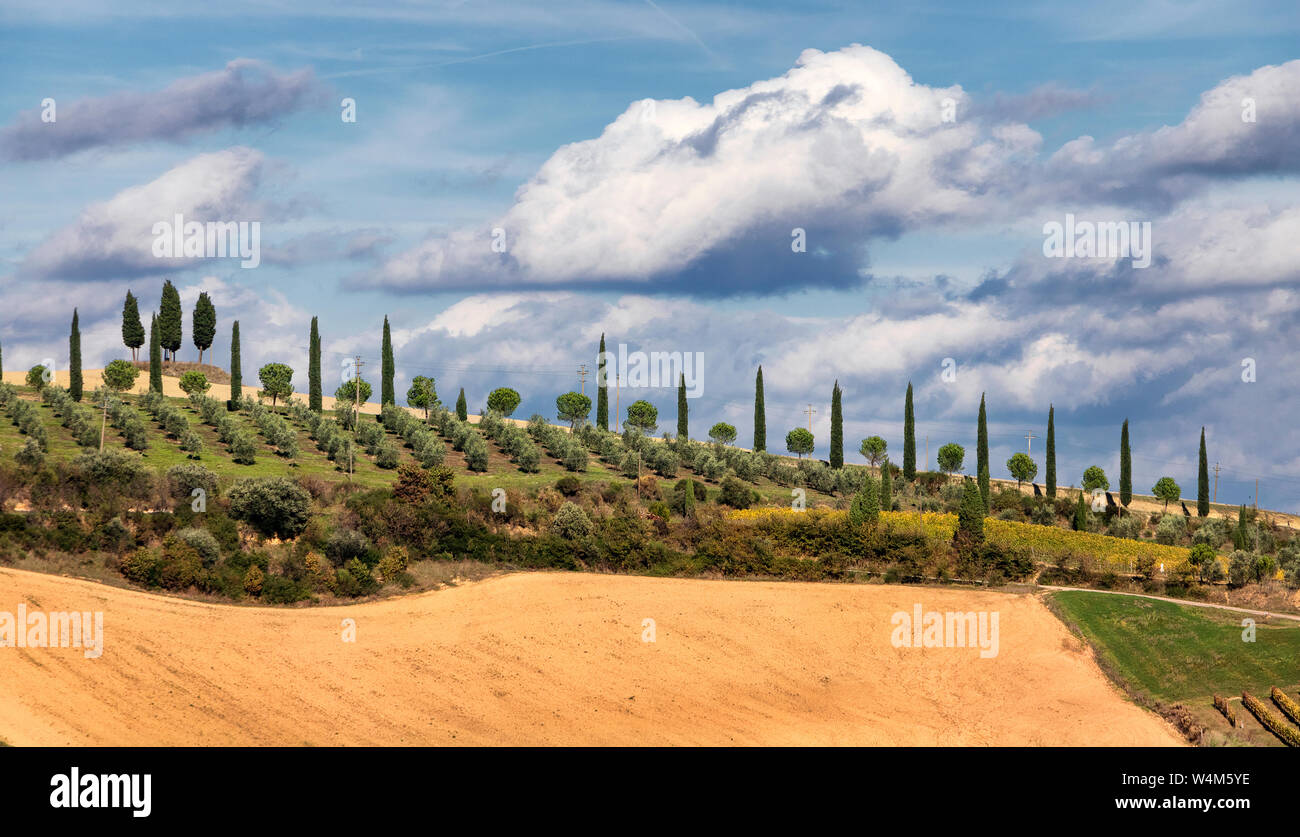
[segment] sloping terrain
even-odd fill
[[[580,574],[518,574],[421,595],[335,608],[277,609],[212,605],[23,571],[0,570],[0,610],[104,611],[103,656],[88,660],[78,648],[0,648],[0,738],[14,745],[689,745],[1174,745],[1180,739],[1163,721],[1123,699],[1066,629],[1033,597],[974,591],[870,585],[737,582]],[[890,616],[919,603],[928,611],[985,610],[1000,613],[999,654],[984,660],[974,648],[894,648]],[[356,643],[340,639],[344,618],[356,620]],[[655,642],[643,642],[644,619],[655,621]]]

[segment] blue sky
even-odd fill
[[[357,352],[377,363],[380,323],[387,314],[397,335],[399,390],[413,374],[433,375],[446,401],[463,385],[476,405],[498,384],[522,391],[521,413],[550,413],[603,332],[633,348],[705,352],[705,394],[691,403],[693,436],[726,419],[748,444],[754,367],[766,367],[770,447],[814,405],[818,452],[825,456],[831,384],[844,385],[848,440],[879,433],[901,448],[901,392],[914,381],[922,436],[973,446],[975,406],[988,393],[996,477],[1029,430],[1043,436],[1048,402],[1056,404],[1062,483],[1098,463],[1116,478],[1119,422],[1132,421],[1138,491],[1168,473],[1194,498],[1196,438],[1206,425],[1223,501],[1249,502],[1258,476],[1264,505],[1300,511],[1300,431],[1295,430],[1300,210],[1295,201],[1300,135],[1299,17],[1288,3],[1033,4],[711,4],[667,2],[405,3],[48,4],[17,0],[0,11],[0,291],[0,335],[9,369],[64,356],[70,307],[79,305],[88,365],[120,356],[120,302],[128,286],[151,308],[167,275],[188,302],[208,289],[220,315],[215,357],[225,362],[230,319],[241,320],[245,365],[287,361],[305,386],[306,321],[319,315],[329,364]],[[230,260],[149,261],[148,225],[184,208],[192,218],[261,220],[263,265],[246,271]],[[1155,264],[1143,272],[1120,260],[1044,260],[1042,226],[1069,213],[1101,221],[1151,221]],[[675,426],[672,391],[650,391],[665,430]],[[485,244],[495,226],[507,230],[507,253],[493,254]],[[45,125],[38,116],[43,98],[56,99],[59,120]],[[790,253],[791,228],[807,230],[808,253]],[[1257,122],[1241,122],[1243,97],[1258,100]],[[342,98],[356,99],[357,122],[340,120]],[[944,97],[957,103],[953,122],[935,116]],[[1256,360],[1256,382],[1241,381],[1242,359]],[[944,357],[957,363],[956,381],[939,378]]]

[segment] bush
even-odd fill
[[[1172,545],[1178,542],[1186,532],[1186,524],[1182,518],[1174,515],[1163,515],[1156,528],[1155,538],[1158,543],[1165,545]]]
[[[848,515],[850,523],[855,527],[874,526],[878,523],[880,510],[879,494],[875,478],[867,477],[854,497]]]
[[[31,469],[40,469],[44,463],[44,453],[39,442],[33,438],[28,438],[23,445],[15,454],[15,460],[18,464]]]
[[[489,460],[489,452],[487,444],[479,434],[471,430],[471,435],[467,437],[463,446],[467,466],[469,470],[483,472],[487,471]]]
[[[567,497],[571,497],[577,494],[581,489],[581,481],[576,477],[571,475],[567,475],[558,479],[555,485],[556,489],[562,494]]]
[[[240,430],[235,432],[230,442],[230,452],[232,460],[236,463],[247,465],[255,464],[256,458],[256,444],[251,435],[246,432]]]
[[[719,502],[737,509],[748,509],[752,502],[752,492],[744,482],[733,476],[728,476],[722,481]]]
[[[563,538],[570,540],[574,540],[586,537],[591,533],[593,528],[591,520],[583,509],[574,503],[566,501],[553,518],[552,529]]]
[[[176,538],[190,547],[196,552],[205,568],[213,567],[220,558],[220,549],[214,536],[204,529],[194,528],[185,528],[175,533]]]
[[[166,473],[171,496],[178,501],[192,498],[194,489],[199,488],[204,491],[208,499],[216,498],[218,491],[218,479],[216,474],[203,466],[195,464],[183,464],[170,467]]]
[[[335,566],[342,567],[353,559],[359,559],[368,554],[371,549],[371,543],[364,533],[353,529],[344,528],[333,531],[325,545],[325,554]]]
[[[566,470],[578,472],[586,472],[588,464],[588,452],[582,445],[576,442],[571,442],[566,448],[564,452],[563,463]]]
[[[237,519],[246,521],[264,535],[286,538],[295,537],[307,526],[310,508],[310,496],[306,489],[283,477],[244,480],[238,483],[229,491],[230,514]]]
[[[378,448],[374,455],[374,462],[377,467],[390,470],[398,467],[400,456],[398,449],[392,444],[386,441],[378,446]]]

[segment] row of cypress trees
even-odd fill
[[[158,339],[165,360],[175,360],[182,343],[183,332],[181,303],[178,291],[169,280],[165,280],[157,314]],[[203,352],[212,346],[216,329],[216,311],[208,292],[203,292],[198,296],[192,316],[192,340],[199,353],[199,363],[203,362]],[[146,335],[140,316],[137,298],[128,289],[122,313],[122,336],[124,344],[132,350],[132,360],[138,360],[138,349],[145,343]]]

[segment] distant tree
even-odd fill
[[[261,395],[271,397],[273,409],[279,399],[288,399],[294,391],[292,384],[293,370],[287,365],[280,363],[270,363],[263,366],[259,371],[258,375],[263,387]]]
[[[130,362],[120,359],[115,359],[106,366],[102,374],[103,382],[106,388],[114,392],[121,393],[131,390],[134,386],[140,370]]]
[[[736,438],[737,434],[737,430],[734,426],[724,422],[718,422],[709,430],[709,437],[716,442],[725,445],[730,445]]]
[[[570,423],[571,431],[575,428],[578,423],[585,421],[590,413],[592,405],[590,398],[579,392],[567,392],[556,399],[557,415],[559,419]]]
[[[1018,487],[1024,482],[1031,482],[1037,474],[1037,466],[1029,455],[1024,453],[1016,453],[1006,463],[1008,472],[1017,479]]]
[[[179,294],[175,287],[169,280],[165,280],[158,315],[159,340],[161,348],[169,354],[163,357],[175,361],[175,354],[182,345],[183,333],[182,320],[183,316]]]
[[[866,458],[870,465],[876,466],[885,458],[887,449],[887,443],[881,436],[871,436],[861,441],[860,451],[861,455]]]
[[[240,344],[239,323],[236,319],[232,324],[230,374],[230,391],[231,399],[228,403],[228,409],[233,410],[238,409],[239,403],[242,399],[242,376],[240,360]]]
[[[435,379],[424,376],[415,376],[406,396],[408,405],[423,410],[427,421],[430,409],[437,407],[440,403],[436,392]]]
[[[1088,525],[1088,507],[1085,498],[1085,493],[1081,491],[1078,496],[1073,522],[1073,529],[1076,531],[1087,531]]]
[[[1129,435],[1128,420],[1125,419],[1122,426],[1121,437],[1120,464],[1120,502],[1126,508],[1130,505],[1132,497],[1131,455]]]
[[[990,493],[989,470],[990,465],[988,444],[987,419],[984,394],[982,392],[978,416],[977,443],[977,475],[978,485],[986,515],[989,510],[989,499]]]
[[[1054,407],[1049,404],[1049,415],[1046,442],[1045,467],[1045,493],[1048,498],[1055,498],[1057,485],[1056,478],[1056,468],[1054,422]]]
[[[815,446],[815,440],[813,434],[805,428],[794,428],[786,436],[786,446],[788,451],[797,454],[801,459],[804,454],[811,454]]]
[[[882,461],[881,470],[881,481],[880,496],[882,509],[887,511],[892,510],[892,468],[887,458]]]
[[[1233,537],[1234,545],[1237,550],[1245,550],[1249,548],[1250,543],[1247,520],[1246,508],[1244,504],[1240,504],[1239,513],[1237,525],[1233,532]]]
[[[350,379],[339,386],[335,392],[336,406],[352,405],[367,402],[372,394],[371,384],[363,379]]]
[[[1197,513],[1199,517],[1207,517],[1209,513],[1210,497],[1208,466],[1208,460],[1206,447],[1205,428],[1201,428],[1199,455],[1198,485]]]
[[[460,421],[467,421],[468,413],[467,403],[463,386],[460,390],[456,403],[456,413]]]
[[[210,384],[207,380],[205,375],[197,370],[191,369],[182,374],[179,384],[180,388],[189,395],[206,393],[210,389]]]
[[[210,348],[215,337],[216,325],[216,315],[215,308],[207,292],[202,292],[199,296],[192,314],[192,342],[198,350],[198,362],[202,364],[204,351]]]
[[[1188,560],[1189,564],[1198,570],[1199,575],[1202,580],[1206,580],[1207,568],[1212,564],[1217,563],[1217,553],[1213,547],[1205,543],[1196,543],[1191,548]]]
[[[381,404],[395,404],[395,388],[394,384],[395,366],[391,336],[391,332],[387,315],[384,319],[381,353],[382,368],[381,373]]]
[[[521,395],[513,389],[507,388],[497,388],[490,393],[487,400],[488,408],[506,417],[510,416],[519,405],[521,401]]]
[[[754,429],[753,451],[758,452],[766,451],[766,436],[764,390],[762,367],[760,365],[757,372],[755,386]]]
[[[658,411],[652,404],[644,400],[637,400],[627,408],[627,415],[625,425],[640,433],[651,433],[656,429],[658,421]]]
[[[607,362],[606,353],[605,336],[603,332],[599,342],[598,365],[596,424],[601,430],[609,431],[608,400]]]
[[[983,543],[985,536],[984,528],[985,508],[976,482],[968,477],[963,480],[963,493],[958,513],[958,524],[954,532],[954,544],[960,547],[970,547]]]
[[[150,381],[149,388],[151,392],[163,393],[162,372],[163,349],[161,341],[161,327],[157,314],[151,316],[151,323],[149,332],[150,354]]]
[[[321,375],[321,343],[318,325],[318,317],[312,316],[309,337],[309,409],[320,414],[323,408],[323,391]]]
[[[26,384],[30,387],[38,392],[42,391],[48,382],[47,376],[52,379],[53,375],[47,369],[44,365],[39,364],[30,368],[26,376]]]
[[[1084,471],[1082,482],[1083,489],[1089,493],[1099,488],[1105,490],[1109,489],[1110,485],[1103,469],[1098,466],[1091,466]]]
[[[914,481],[916,474],[916,449],[913,400],[913,388],[909,380],[905,398],[903,476],[906,482]]]
[[[82,357],[81,352],[81,338],[79,328],[79,319],[77,309],[74,308],[74,315],[72,321],[69,342],[69,395],[74,401],[81,402],[83,393]]]
[[[679,381],[677,411],[677,435],[680,440],[689,440],[687,391],[683,373],[679,373]]]
[[[843,425],[842,402],[842,392],[837,379],[833,385],[831,405],[831,416],[829,462],[830,468],[839,469],[843,467]]]
[[[1179,501],[1181,495],[1181,491],[1180,487],[1172,477],[1164,476],[1159,479],[1152,489],[1153,495],[1164,502],[1166,511],[1169,503]]]
[[[948,443],[939,448],[937,456],[937,462],[941,471],[950,475],[962,470],[965,452],[964,447],[956,443]]]
[[[122,336],[124,344],[132,350],[132,361],[138,360],[138,349],[145,344],[146,334],[139,313],[137,300],[128,289],[124,305],[122,317]]]
[[[856,527],[868,526],[873,527],[878,523],[881,504],[878,487],[874,478],[866,474],[850,506],[849,517],[850,524]]]

